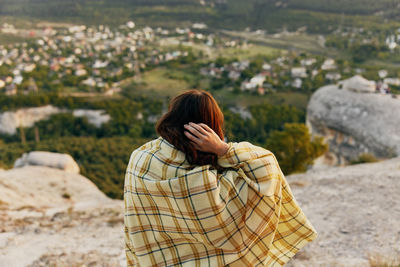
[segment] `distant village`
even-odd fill
[[[120,25],[117,30],[112,31],[109,27],[101,25],[97,27],[88,27],[83,25],[73,26],[61,29],[54,29],[49,27],[39,30],[33,30],[29,31],[17,29],[11,24],[3,24],[0,29],[2,33],[23,35],[33,37],[39,37],[33,41],[0,46],[0,90],[7,95],[14,95],[20,92],[24,93],[35,92],[41,89],[35,76],[45,79],[49,87],[55,88],[59,85],[66,86],[75,86],[80,90],[87,91],[95,89],[110,95],[120,90],[118,82],[143,70],[149,65],[153,65],[177,59],[189,55],[186,50],[173,50],[166,52],[158,48],[159,39],[168,40],[172,44],[202,42],[210,46],[214,43],[211,35],[207,36],[199,32],[195,32],[206,28],[205,24],[197,23],[193,24],[192,29],[185,29],[177,28],[172,32],[167,29],[146,27],[136,30],[134,22],[130,21],[124,25]],[[173,42],[174,38],[170,37],[176,37],[177,42]],[[43,69],[45,73],[38,74]]]
[[[286,88],[299,89],[303,88],[305,81],[314,81],[318,78],[324,84],[330,84],[339,82],[343,77],[339,68],[333,59],[328,58],[319,63],[316,58],[307,58],[301,59],[299,63],[294,66],[290,64],[290,57],[283,56],[269,62],[263,62],[259,71],[251,77],[243,78],[243,71],[249,68],[250,60],[236,61],[223,66],[217,67],[215,63],[211,63],[208,67],[202,68],[201,73],[212,77],[219,78],[223,77],[224,75],[233,81],[241,80],[240,85],[240,90],[244,91],[255,92],[262,95],[269,91],[276,92],[278,88]],[[388,77],[388,71],[383,69],[378,71],[380,80],[374,84],[374,91],[382,93],[390,93],[391,86],[400,87],[400,79],[396,77]],[[353,70],[347,69],[344,72],[348,78],[351,74],[358,75],[364,72],[360,69]]]
[[[47,27],[31,30],[17,29],[13,25],[5,23],[0,28],[1,33],[30,36],[35,38],[25,42],[6,45],[0,45],[0,92],[6,95],[25,94],[42,90],[49,92],[59,89],[63,91],[67,88],[73,92],[100,92],[106,95],[112,95],[121,91],[121,83],[126,79],[143,72],[146,68],[188,56],[188,46],[199,45],[211,48],[220,47],[235,47],[239,49],[244,46],[252,46],[242,40],[222,38],[209,31],[204,23],[195,23],[189,28],[177,28],[173,30],[147,27],[137,28],[133,20],[114,29],[103,25],[92,27],[77,25],[60,28]],[[343,65],[331,58],[318,57],[302,53],[287,53],[272,59],[248,59],[238,60],[234,58],[225,60],[222,64],[218,62],[219,59],[210,60],[201,67],[198,73],[213,80],[219,80],[223,83],[232,84],[231,89],[263,95],[269,92],[284,90],[313,91],[326,84],[335,83],[355,75],[363,75],[364,70]],[[377,72],[378,81],[374,83],[375,91],[387,94],[391,93],[391,88],[400,88],[400,77],[389,75],[390,71],[381,68]],[[400,36],[391,35],[387,37],[386,42],[390,49],[394,49]]]

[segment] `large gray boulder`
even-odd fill
[[[57,153],[40,151],[31,151],[33,152],[25,153],[21,156],[23,157],[17,159],[14,164],[14,168],[17,168],[25,166],[44,166],[63,170],[67,172],[75,173],[79,173],[80,170],[78,165],[75,161],[70,155],[66,154]]]
[[[388,95],[373,93],[359,93],[345,89],[341,89],[335,85],[330,85],[321,88],[314,93],[309,102],[307,110],[307,123],[313,135],[322,135],[328,143],[330,147],[330,152],[329,156],[331,164],[344,164],[351,160],[358,158],[360,154],[367,153],[371,154],[379,158],[389,158],[400,154],[400,100]]]

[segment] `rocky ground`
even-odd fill
[[[93,183],[81,175],[41,166],[26,166],[24,167],[0,172],[0,266],[14,267],[12,266],[125,266],[123,232],[123,202],[108,199]],[[287,265],[293,267],[346,266],[400,266],[400,157],[383,162],[342,167],[336,167],[287,177],[298,202],[319,233],[319,237],[308,245]]]
[[[59,267],[82,266],[125,266],[123,233],[123,202],[111,200],[98,190],[96,186],[83,176],[51,168],[39,166],[30,166],[8,171],[0,171],[0,266],[14,267],[27,266],[55,266]]]
[[[289,266],[370,266],[400,266],[400,157],[388,161],[343,167],[333,167],[329,169],[316,171],[303,174],[289,176],[288,180],[297,199],[305,213],[319,233],[319,237],[313,242],[306,246],[304,250],[296,256]]]

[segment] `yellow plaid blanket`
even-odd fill
[[[185,154],[175,148],[163,138],[159,137],[133,151],[126,171],[124,191],[125,213],[125,237],[127,262],[129,266],[282,266],[302,247],[317,236],[316,232],[296,202],[275,157],[270,151],[246,142],[230,143],[226,154],[218,158],[218,164],[226,169],[218,172],[211,165],[199,166],[191,166],[185,158]]]

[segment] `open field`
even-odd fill
[[[221,48],[210,47],[204,44],[193,44],[189,46],[184,44],[183,47],[190,48],[195,55],[197,55],[201,52],[203,56],[198,62],[206,62],[210,60],[214,60],[219,57],[230,58],[234,58],[238,60],[242,60],[252,58],[261,55],[267,57],[275,57],[287,51],[278,47],[274,47],[262,44],[250,43],[245,46],[239,47],[219,47]],[[177,49],[181,46],[163,43],[161,44],[164,49],[168,49],[170,50]]]
[[[397,70],[399,70],[400,68],[400,61],[399,63],[393,62],[391,62],[387,60],[383,60],[373,59],[374,60],[369,60],[364,63],[365,65],[370,66],[374,66],[382,68]],[[396,57],[399,58],[399,56]]]
[[[224,104],[228,105],[235,105],[239,106],[246,107],[253,105],[264,104],[270,104],[274,105],[285,104],[294,106],[300,109],[305,109],[307,105],[309,97],[308,95],[303,93],[287,92],[268,93],[263,96],[258,95],[254,94],[244,93],[238,93],[228,92],[225,90],[221,90],[212,92],[217,101]]]
[[[341,52],[335,49],[329,48],[324,47],[321,43],[321,37],[316,35],[304,34],[305,33],[299,34],[284,35],[276,37],[269,35],[256,35],[251,33],[235,31],[231,31],[223,30],[222,33],[228,35],[226,36],[244,38],[250,41],[259,45],[259,47],[267,47],[271,49],[279,49],[292,50],[305,51],[314,54],[324,55],[328,55],[331,57],[344,57],[345,55]]]
[[[194,78],[193,75],[182,70],[174,69],[169,69],[164,67],[160,67],[146,72],[138,77],[130,79],[130,83],[126,83],[124,89],[128,92],[134,94],[150,96],[154,98],[159,98],[172,97],[185,90],[192,88],[191,80]],[[251,105],[262,104],[283,104],[292,105],[301,109],[305,109],[307,105],[309,97],[307,94],[298,92],[284,92],[268,93],[263,96],[246,92],[235,93],[225,88],[211,92],[219,102],[219,103],[229,105],[238,105],[246,107]],[[200,80],[196,88],[201,89],[208,88],[208,79],[205,78]]]
[[[38,23],[41,21],[37,18],[30,18],[19,16],[1,15],[0,18],[0,25],[2,25],[4,23],[12,24],[13,25],[17,28],[25,28],[34,27],[36,23]]]
[[[251,58],[260,55],[268,57],[270,57],[278,55],[284,51],[284,50],[270,46],[254,44],[250,44],[246,47],[240,48],[228,48],[218,49],[213,51],[214,58],[217,58],[219,56],[227,58],[236,58],[240,60]]]
[[[134,93],[140,93],[140,94],[156,96],[156,98],[161,97],[173,96],[191,87],[182,77],[185,73],[178,70],[172,70],[165,68],[157,68],[146,72],[140,76],[135,78],[132,83],[126,85],[125,89],[130,91],[134,91]]]
[[[10,34],[8,34],[0,33],[0,45],[4,45],[13,44],[18,42],[22,42],[28,39],[26,38],[17,36]]]

